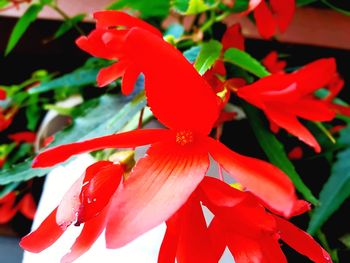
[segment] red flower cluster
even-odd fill
[[[290,74],[284,73],[276,73],[261,79],[252,84],[239,89],[237,95],[257,107],[263,110],[266,115],[275,126],[283,128],[310,146],[314,148],[316,152],[320,152],[320,146],[314,137],[299,121],[296,117],[314,121],[331,121],[335,116],[335,109],[325,100],[321,100],[315,97],[313,93],[317,90],[328,85],[336,74],[336,65],[334,59],[321,59],[307,65],[299,70]]]
[[[237,263],[256,262],[287,262],[279,243],[279,238],[300,253],[306,256],[312,261],[325,263],[332,262],[327,252],[320,247],[311,236],[280,217],[267,212],[257,198],[250,193],[237,190],[217,179],[209,177],[205,177],[196,190],[184,205],[167,222],[167,230],[160,250],[158,262],[175,262],[175,257],[178,262],[218,262],[227,246]],[[300,201],[293,212],[293,216],[309,211],[309,206],[305,201]],[[214,216],[208,226],[201,207],[201,203],[209,209]]]
[[[10,192],[5,196],[0,199],[0,224],[3,224],[8,222],[15,216],[17,212],[20,212],[25,216],[30,219],[33,219],[36,211],[36,205],[34,200],[31,194],[29,193],[25,194],[21,199],[20,202],[16,201],[17,196],[15,192]]]
[[[200,223],[192,229],[199,233],[209,231],[218,236],[230,247],[234,248],[232,253],[240,260],[239,251],[244,251],[244,245],[253,246],[256,259],[264,259],[265,247],[282,258],[277,241],[282,230],[281,238],[317,262],[327,262],[317,253],[325,253],[323,258],[330,258],[311,238],[285,221],[271,215],[265,211],[264,207],[286,217],[292,216],[299,210],[305,211],[305,202],[297,200],[294,187],[287,175],[269,163],[235,153],[219,142],[208,136],[220,113],[220,100],[211,87],[177,49],[163,40],[159,31],[146,23],[121,12],[107,11],[95,13],[96,28],[89,36],[79,38],[76,44],[86,51],[96,56],[117,61],[111,66],[100,71],[97,81],[101,87],[122,76],[122,92],[128,95],[133,89],[135,81],[141,72],[145,78],[145,92],[148,103],[154,115],[166,128],[162,129],[141,129],[102,137],[52,148],[41,153],[34,160],[33,167],[48,167],[60,163],[77,154],[108,148],[130,148],[150,144],[147,154],[138,161],[126,179],[122,182],[123,167],[118,164],[99,162],[88,168],[85,175],[70,190],[59,205],[36,231],[23,239],[21,246],[29,251],[38,252],[52,244],[72,222],[85,223],[83,230],[65,261],[69,262],[85,252],[105,227],[107,248],[117,248],[123,246],[145,232],[167,220],[169,226],[161,252],[161,259],[165,255],[171,259],[176,256],[179,262],[197,262],[193,255],[188,258],[186,245],[200,247],[205,245],[198,242],[200,236],[193,235],[187,239],[191,218]],[[251,193],[238,192],[223,183],[205,177],[209,164],[209,155]],[[230,236],[224,239],[221,231],[207,228],[200,213],[199,199],[214,213],[220,228],[232,219],[238,224],[239,231],[230,228]],[[304,250],[292,242],[299,238],[306,241],[310,244]],[[215,262],[219,254],[209,257],[203,262]],[[244,234],[243,228],[239,224],[250,229]],[[215,252],[222,251],[222,246],[215,248]],[[95,199],[97,206],[88,204]],[[242,237],[243,243],[235,242]],[[249,88],[242,88],[242,92]],[[177,228],[181,224],[181,231]]]

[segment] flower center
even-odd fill
[[[186,145],[193,142],[194,138],[193,133],[192,131],[184,130],[186,131],[181,131],[177,132],[176,137],[176,142],[182,146]]]

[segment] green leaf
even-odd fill
[[[234,48],[229,48],[224,54],[224,59],[225,61],[238,66],[255,75],[260,78],[267,77],[265,76],[271,75],[270,74],[262,64],[254,58],[252,57],[247,53],[238,49]]]
[[[27,128],[32,131],[35,131],[38,123],[40,119],[40,108],[38,104],[38,99],[39,99],[38,95],[34,95],[30,97],[28,101],[29,105],[26,109],[25,114],[26,112],[27,124]]]
[[[13,152],[6,161],[6,162],[3,167],[5,169],[9,168],[10,167],[14,164],[18,162],[20,160],[26,158],[31,155],[33,154],[34,149],[33,144],[23,143],[22,143],[17,150]]]
[[[38,177],[43,176],[50,172],[51,168],[39,169],[35,169],[31,168],[31,166],[33,159],[31,158],[19,164],[15,165],[8,169],[5,169],[0,172],[0,185],[6,185],[12,183],[19,183],[17,182],[27,181],[35,177]]]
[[[340,136],[337,142],[342,145],[347,147],[341,151],[337,155],[337,161],[333,165],[331,170],[331,174],[328,180],[324,185],[319,197],[320,205],[315,209],[313,213],[309,224],[308,231],[310,234],[314,235],[317,231],[327,220],[341,205],[350,195],[350,126],[349,126],[340,132]]]
[[[195,62],[200,52],[201,48],[201,46],[193,46],[187,50],[183,52],[184,57],[188,60],[191,64]]]
[[[261,147],[267,156],[271,163],[278,167],[288,175],[292,181],[296,188],[304,197],[308,201],[317,206],[318,201],[313,195],[310,189],[306,186],[297,172],[293,164],[288,158],[283,146],[269,130],[267,129],[262,121],[262,117],[258,110],[252,106],[247,103],[242,101],[242,105],[244,110],[247,115],[249,122],[256,137]]]
[[[213,66],[215,62],[219,59],[221,52],[222,48],[222,44],[219,42],[215,40],[210,40],[209,42],[203,43],[201,49],[194,65],[195,69],[196,68],[200,75],[202,75]]]
[[[174,0],[172,4],[175,10],[181,13],[186,15],[197,14],[204,12],[208,10],[209,10],[215,6],[215,1],[213,0]]]
[[[236,0],[234,3],[234,5],[232,9],[233,12],[239,13],[245,11],[249,8],[249,4],[250,0]]]
[[[154,17],[164,17],[168,16],[170,7],[170,0],[154,0],[150,1],[146,0],[120,0],[111,4],[108,8],[108,9],[113,10],[119,10],[123,8],[130,8],[138,11],[141,13],[141,17],[145,19],[145,18]]]
[[[55,140],[48,146],[50,147],[89,139],[114,133],[124,128],[135,115],[147,104],[144,96],[142,93],[131,100],[126,98],[121,95],[115,96],[109,95],[105,95],[87,102],[82,105],[77,109],[80,115],[75,117],[73,124],[62,131],[54,135]],[[22,163],[0,172],[0,185],[5,185],[14,182],[26,181],[37,176],[43,176],[52,170],[52,168],[40,169],[35,169],[31,168],[32,159],[28,159]]]
[[[39,13],[42,9],[44,5],[38,4],[34,4],[30,6],[29,7],[26,11],[20,18],[17,22],[11,34],[5,51],[5,55],[8,55],[18,42],[27,29],[31,23],[35,21]]]
[[[77,24],[79,23],[85,18],[86,14],[79,14],[75,16],[70,18],[71,19],[66,20],[63,22],[55,33],[53,38],[56,39],[60,37],[66,33],[70,30]]]
[[[96,78],[98,73],[100,69],[93,68],[93,69],[89,68],[87,69],[83,68],[75,71],[71,73],[69,73],[58,78],[45,82],[38,86],[33,88],[28,91],[30,94],[47,92],[48,91],[69,87],[70,88],[87,86],[90,85],[94,85],[96,82]]]
[[[9,193],[16,189],[20,184],[21,183],[17,182],[15,183],[11,183],[4,186],[3,187],[0,191],[0,199],[2,198]]]

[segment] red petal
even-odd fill
[[[180,207],[185,203],[187,199],[203,178],[209,164],[208,155],[195,145],[182,146],[174,142],[160,143],[152,145],[145,157],[138,161],[129,178],[124,182],[124,188],[120,187],[115,196],[111,207],[111,211],[107,227],[106,235],[107,247],[112,248],[117,248],[126,244],[145,232],[156,226],[167,219]]]
[[[36,138],[36,134],[33,132],[20,132],[16,133],[8,135],[9,138],[17,143],[25,142],[28,143],[32,143],[34,142]]]
[[[315,99],[314,97],[306,98],[308,97],[301,99],[294,104],[292,106],[289,110],[298,116],[304,119],[315,121],[328,121],[332,120],[335,116],[335,112],[334,111],[327,102]]]
[[[180,224],[178,230],[180,233],[179,241],[177,247],[177,256],[176,258],[178,263],[194,262],[198,262],[209,263],[215,262],[214,258],[214,254],[212,250],[212,244],[207,227],[206,223],[201,206],[199,200],[193,199],[192,198],[186,202],[186,204],[178,211]]]
[[[64,231],[61,227],[56,224],[56,216],[57,208],[52,211],[50,215],[46,218],[36,230],[26,236],[21,240],[19,245],[24,249],[33,253],[38,253],[45,249],[49,247],[62,235]]]
[[[234,24],[227,29],[224,34],[221,41],[223,46],[223,50],[225,50],[229,48],[236,48],[242,50],[246,49],[245,48],[244,43],[244,38],[241,32],[241,28],[240,24]]]
[[[228,241],[228,247],[232,254],[236,263],[259,263],[264,262],[263,257],[263,253],[259,244],[257,241],[250,238],[248,238],[242,235],[238,235],[234,233],[229,233],[228,236],[229,236]]]
[[[295,0],[282,0],[284,1],[276,0],[269,0],[271,7],[275,14],[275,18],[277,23],[279,27],[280,32],[284,32],[287,28],[291,22],[293,18],[295,10]]]
[[[88,222],[85,223],[82,231],[71,248],[71,251],[64,256],[61,260],[61,263],[68,263],[72,262],[78,258],[91,248],[91,247],[101,234],[103,232],[106,222],[106,217],[109,207],[106,207],[100,214],[93,218]]]
[[[96,29],[91,32],[88,36],[83,36],[79,37],[76,41],[77,46],[86,52],[96,57],[112,60],[117,59],[121,56],[121,52],[122,40],[126,33],[126,30],[114,30]],[[113,40],[114,45],[110,45],[106,40],[106,36],[109,41]],[[114,43],[119,41],[119,44]]]
[[[0,100],[5,100],[7,96],[6,90],[0,87]]]
[[[1,207],[0,210],[0,224],[4,224],[9,222],[16,214],[17,213],[17,209],[16,207],[12,208],[8,207]]]
[[[327,263],[332,262],[331,258],[327,252],[307,233],[301,230],[289,222],[279,217],[275,216],[276,221],[278,226],[280,230],[280,235],[282,240],[301,254],[307,256],[311,260],[318,263]]]
[[[260,244],[264,255],[264,262],[269,263],[276,263],[274,262],[283,263],[287,263],[287,260],[280,246],[279,241],[279,236],[280,235],[277,234],[273,235],[266,235],[261,239],[259,241]]]
[[[227,235],[228,233],[223,228],[219,219],[215,216],[210,223],[209,227],[208,228],[209,234],[211,238],[213,246],[212,248],[213,252],[214,259],[217,259],[213,262],[219,262],[219,261],[223,254],[226,247],[227,241]]]
[[[33,219],[35,215],[36,211],[36,204],[34,200],[32,195],[28,193],[23,197],[18,206],[21,213],[25,216],[30,219]]]
[[[329,58],[327,59],[320,59],[308,64],[299,70],[292,74],[292,77],[296,80],[297,84],[298,91],[302,94],[306,95],[311,93],[320,88],[325,87],[331,82],[333,78],[336,73],[336,63],[334,58]]]
[[[142,29],[132,29],[128,35],[125,46],[127,55],[135,63],[145,76],[145,90],[149,105],[152,111],[159,121],[170,128],[178,130],[191,130],[208,134],[217,118],[219,113],[217,96],[215,95],[210,86],[197,72],[194,68],[185,58],[180,51],[162,39]]]
[[[109,148],[129,148],[137,146],[141,146],[168,139],[169,137],[174,136],[172,132],[168,130],[164,129],[146,129],[144,130],[136,130],[117,134],[109,135],[80,142],[63,145],[51,148],[37,155],[33,162],[32,166],[36,168],[43,167],[49,167],[59,163],[63,162],[72,156],[86,152]]]
[[[287,130],[288,132],[297,137],[302,141],[314,148],[316,152],[320,152],[321,149],[318,143],[314,137],[298,120],[295,115],[291,113],[286,111],[283,107],[275,107],[271,105],[265,109],[265,113],[268,117],[279,126]]]
[[[311,210],[311,205],[307,201],[301,200],[297,200],[293,209],[292,217],[303,214]]]
[[[162,263],[175,262],[177,246],[179,241],[179,237],[180,233],[179,228],[178,212],[171,217],[166,221],[167,226],[166,230],[160,249],[158,256],[158,263]]]
[[[293,148],[288,154],[288,158],[292,160],[298,160],[302,158],[303,156],[303,151],[301,147],[299,146],[297,146]]]
[[[275,33],[276,29],[276,22],[274,18],[272,13],[265,2],[266,1],[261,1],[259,5],[254,9],[254,16],[259,33],[263,38],[268,39],[272,37]]]
[[[246,193],[240,191],[235,189],[227,184],[215,178],[206,176],[202,181],[199,187],[199,191],[201,192],[201,198],[203,203],[207,206],[211,204],[212,205],[226,207],[233,207],[242,202],[247,197]]]
[[[129,66],[126,70],[122,80],[122,93],[125,95],[129,95],[134,89],[135,84],[139,75],[140,75],[140,71],[136,69],[131,66]]]
[[[242,156],[232,151],[217,141],[208,137],[207,142],[211,156],[227,171],[239,182],[255,195],[259,197],[270,206],[284,214],[285,216],[289,216],[292,211],[296,199],[294,187],[288,176],[276,167],[266,162],[253,158]]]
[[[127,64],[125,62],[121,61],[115,63],[108,67],[101,69],[98,74],[97,79],[97,83],[99,87],[102,87],[107,85],[116,80],[124,75],[126,68]]]
[[[109,202],[110,199],[118,187],[123,177],[124,169],[121,165],[110,163],[106,165],[107,162],[101,161],[105,164],[102,168],[100,162],[98,162],[89,167],[86,171],[86,175],[84,179],[84,183],[81,190],[80,196],[81,204],[79,209],[78,218],[78,223],[82,223],[87,221],[99,214]],[[95,172],[96,168],[92,167],[96,165],[100,167]],[[86,177],[90,177],[89,179]]]
[[[274,73],[278,73],[283,72],[285,67],[286,67],[287,62],[283,60],[279,61],[278,58],[278,54],[276,51],[272,51],[262,60],[262,64],[267,68],[269,72]]]
[[[126,13],[118,11],[109,10],[107,11],[102,11],[96,12],[94,13],[94,17],[96,20],[96,27],[99,28],[103,28],[107,29],[108,28],[120,26],[124,26],[128,28],[136,27],[141,28],[150,32],[160,37],[162,37],[162,35],[160,31],[154,27],[140,19],[131,16]]]

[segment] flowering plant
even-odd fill
[[[326,220],[349,195],[348,191],[338,196],[328,193],[334,184],[344,189],[348,183],[338,171],[344,164],[345,147],[336,142],[336,137],[347,146],[347,137],[349,109],[346,103],[336,97],[345,85],[334,58],[321,58],[293,70],[274,50],[259,62],[248,53],[240,23],[229,25],[234,19],[254,18],[260,36],[267,39],[284,32],[292,21],[296,6],[295,0],[282,1],[154,1],[152,8],[147,1],[119,1],[113,4],[110,9],[127,8],[128,12],[112,10],[96,11],[93,15],[96,25],[92,31],[77,38],[75,45],[92,56],[84,66],[69,74],[57,78],[42,70],[22,85],[0,88],[1,99],[5,102],[1,109],[0,124],[2,130],[10,129],[17,112],[29,102],[40,108],[34,113],[28,110],[28,130],[37,131],[40,109],[50,109],[68,117],[70,126],[57,133],[44,136],[27,131],[8,135],[14,143],[4,144],[4,153],[0,156],[3,163],[11,159],[11,151],[23,143],[30,144],[36,141],[38,151],[34,154],[32,145],[27,152],[10,163],[0,174],[0,182],[3,186],[0,212],[8,219],[18,211],[31,217],[35,206],[27,188],[21,201],[14,206],[16,195],[13,190],[35,177],[47,174],[51,168],[81,153],[95,152],[96,162],[89,166],[65,194],[60,203],[39,226],[21,240],[20,244],[23,249],[38,253],[53,245],[69,227],[83,225],[80,234],[61,262],[72,262],[87,252],[104,230],[107,248],[118,249],[165,221],[167,227],[159,253],[158,262],[218,262],[227,247],[236,262],[286,262],[287,258],[281,249],[280,240],[314,262],[330,262],[338,260],[336,250],[331,250],[319,229]],[[335,155],[340,151],[337,162],[331,164],[333,171],[318,200],[295,169],[292,160],[312,157],[319,158],[324,153]],[[223,143],[224,127],[239,120],[242,116],[251,124],[252,130],[268,160],[263,160],[238,153]],[[307,233],[290,222],[291,218],[308,212],[312,215]],[[87,100],[74,108],[68,108],[54,102],[78,95]],[[10,52],[19,38],[18,24],[26,22],[24,15],[15,27],[6,52]],[[59,32],[75,27],[81,33],[78,23],[83,17],[66,18],[68,25]],[[56,3],[51,1],[39,1],[34,18],[46,4],[62,14]],[[156,119],[164,128],[150,129],[143,126],[151,118]],[[134,161],[135,147],[149,146],[145,155]],[[287,155],[280,138],[284,134],[283,143],[294,140],[294,146]],[[95,97],[88,96],[95,81],[100,89]],[[207,174],[211,161],[219,166],[215,174]],[[213,214],[210,223],[203,212],[204,206]],[[223,169],[237,183],[233,184],[223,173]],[[224,28],[222,34],[217,34],[216,26]],[[331,197],[337,205],[326,203]],[[311,236],[316,235],[324,248]],[[139,13],[143,20],[134,14]]]

